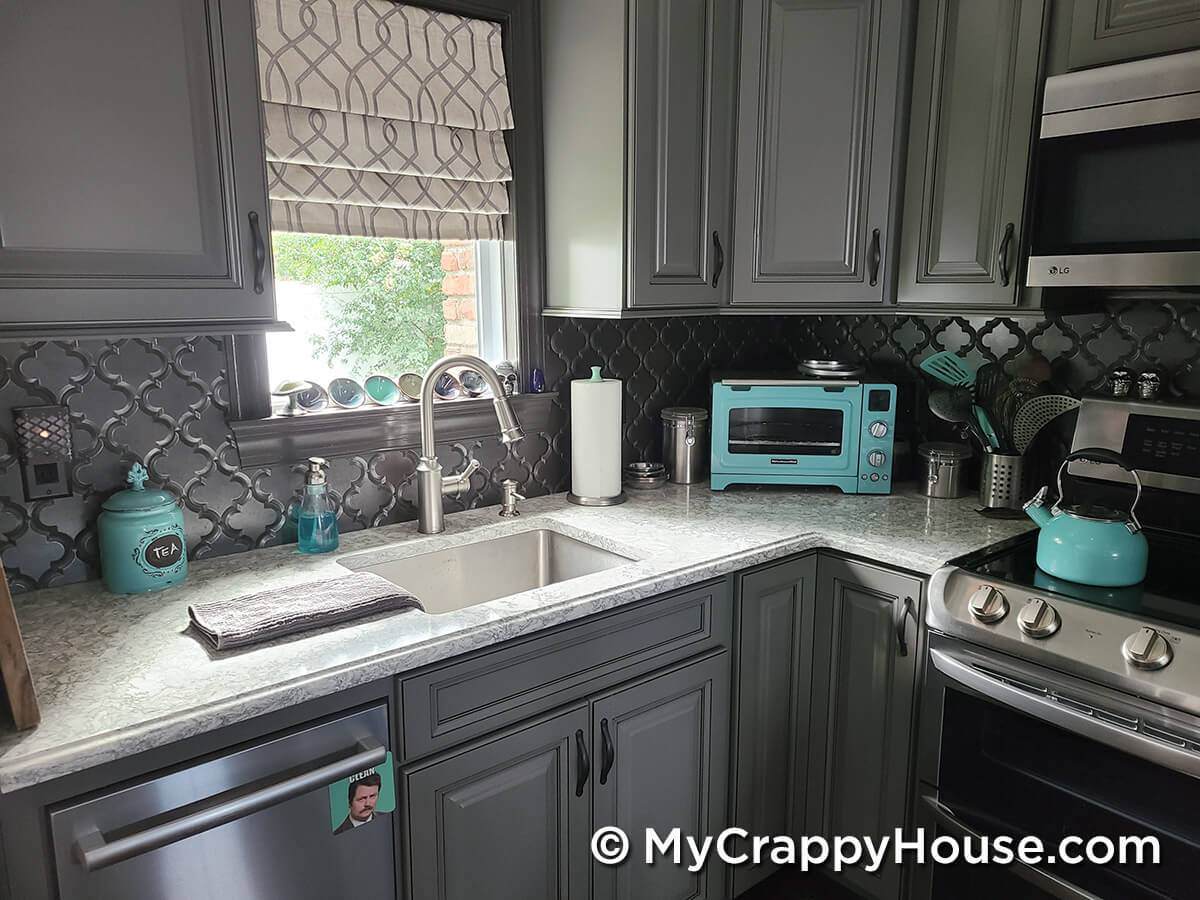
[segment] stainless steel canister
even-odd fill
[[[980,504],[986,508],[1020,509],[1025,499],[1024,482],[1024,456],[993,453],[984,453],[980,484]]]
[[[921,443],[917,451],[923,462],[924,473],[921,481],[921,489],[926,496],[934,498],[957,498],[967,495],[966,476],[967,461],[972,455],[972,450],[968,444],[945,442]]]
[[[705,409],[692,407],[672,407],[663,409],[661,414],[663,426],[663,459],[670,481],[682,484],[690,484],[704,480],[708,473],[708,454],[709,450],[708,429],[709,412]]]

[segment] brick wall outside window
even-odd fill
[[[474,244],[470,241],[442,241],[443,250],[441,261],[445,275],[442,283],[446,354],[465,353],[478,354],[478,329],[476,315],[476,293]]]

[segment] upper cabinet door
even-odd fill
[[[743,6],[738,117],[733,305],[769,305],[883,302],[888,275],[889,239],[888,224],[903,3],[886,0],[746,0]]]
[[[50,0],[38,3],[0,3],[0,120],[8,124],[0,148],[0,327],[134,324],[269,320],[275,315],[268,249],[265,184],[251,0]]]
[[[1075,0],[1072,12],[1068,64],[1071,70],[1192,48],[1200,46],[1200,0]]]
[[[1046,21],[1046,0],[939,0],[920,4],[898,290],[899,302],[994,306],[1017,304],[1022,280],[1017,277],[1023,236],[1023,213],[1037,100],[1038,73]]]
[[[630,4],[630,54],[632,62],[632,91],[630,115],[630,167],[628,182],[631,223],[628,306],[636,308],[716,306],[729,294],[730,196],[736,26],[732,0],[647,0]]]

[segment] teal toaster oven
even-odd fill
[[[845,379],[725,377],[713,383],[711,442],[711,487],[717,491],[734,484],[815,485],[837,486],[845,493],[890,493],[897,392],[894,384]]]

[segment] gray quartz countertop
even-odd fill
[[[9,792],[265,713],[680,587],[812,548],[830,548],[927,575],[950,559],[1029,529],[1031,523],[982,518],[971,500],[929,500],[904,487],[889,496],[847,496],[830,489],[741,489],[715,493],[704,484],[630,493],[629,503],[609,508],[577,508],[558,495],[524,502],[520,519],[499,519],[496,506],[449,515],[443,535],[420,536],[411,522],[343,535],[339,552],[321,556],[301,555],[290,545],[194,562],[184,583],[156,593],[130,596],[112,595],[97,581],[17,595],[17,611],[42,712],[42,724],[27,732],[0,731],[0,791]],[[538,526],[580,537],[634,559],[616,568],[450,613],[397,612],[236,651],[213,652],[188,629],[187,604],[201,599],[231,597],[348,573],[344,560],[353,568]]]

